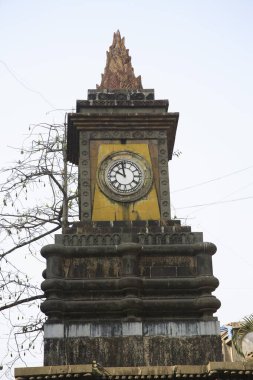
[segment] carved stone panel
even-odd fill
[[[164,256],[160,257],[156,256],[142,256],[140,263],[141,271],[141,275],[148,278],[163,277],[167,277],[196,276],[197,272],[197,262],[195,257],[191,256]]]
[[[64,264],[63,268],[64,272],[64,278],[72,279],[76,279],[80,278],[84,279],[107,278],[107,277],[114,278],[118,278],[121,271],[121,262],[119,257],[101,257],[103,258],[95,257],[88,257],[86,258],[67,258],[64,260]]]

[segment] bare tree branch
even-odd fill
[[[38,240],[39,240],[48,235],[55,232],[61,228],[61,225],[58,226],[34,238],[29,240],[29,241],[23,243],[11,248],[11,249],[4,253],[0,255],[1,258],[3,258],[7,255],[16,250],[27,245],[29,245],[33,243]]]
[[[9,368],[20,358],[23,362],[26,352],[32,353],[38,338],[42,332],[42,328],[45,318],[41,313],[37,301],[44,298],[37,280],[33,278],[33,270],[28,273],[29,268],[35,268],[34,265],[41,265],[43,258],[38,258],[37,254],[42,246],[52,242],[54,233],[69,226],[78,219],[77,180],[77,168],[66,161],[66,140],[65,125],[53,125],[42,123],[41,124],[29,126],[29,131],[21,148],[13,148],[18,157],[13,164],[0,170],[0,293],[0,308],[1,316],[9,326],[9,336],[7,342],[7,352],[4,361]]]
[[[42,294],[35,296],[26,298],[24,299],[19,300],[4,306],[0,307],[0,311],[2,311],[15,306],[20,305],[25,303],[35,301],[33,300],[41,299],[45,298],[44,294]]]

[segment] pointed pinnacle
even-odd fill
[[[129,50],[125,46],[125,37],[121,38],[121,35],[119,30],[113,34],[113,40],[112,44],[107,52],[107,57],[106,66],[104,72],[102,76],[101,84],[97,85],[97,89],[112,89],[142,90],[141,76],[136,77],[132,66],[131,59],[129,55]]]

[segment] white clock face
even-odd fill
[[[135,192],[139,188],[142,183],[143,177],[142,171],[138,165],[132,161],[124,159],[117,161],[109,168],[107,176],[110,183],[112,187],[116,192],[123,193],[127,193],[129,194]]]
[[[120,202],[133,202],[145,196],[151,187],[153,178],[151,169],[149,164],[143,157],[136,153],[127,151],[122,151],[118,152],[115,152],[105,158],[99,165],[97,173],[97,182],[102,192],[110,199]]]

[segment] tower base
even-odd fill
[[[217,318],[212,316],[220,306],[220,302],[212,293],[218,285],[218,281],[212,274],[212,256],[216,250],[215,244],[203,242],[202,234],[191,232],[188,227],[182,227],[173,220],[173,225],[162,225],[154,221],[147,221],[137,227],[136,223],[122,222],[114,222],[113,226],[101,225],[78,225],[78,233],[71,233],[56,236],[56,244],[43,247],[42,254],[47,260],[47,267],[43,274],[45,279],[42,285],[46,298],[40,309],[49,317],[44,327],[45,365],[75,365],[97,361],[104,366],[126,367],[137,366],[165,366],[178,364],[201,365],[209,362],[222,360],[219,326]]]
[[[210,361],[221,361],[222,357],[220,336],[218,334],[219,322],[214,321],[176,322],[153,323],[149,322],[144,323],[140,322],[106,323],[99,323],[73,324],[66,326],[62,324],[53,324],[45,325],[45,339],[44,344],[45,350],[44,365],[61,365],[89,363],[95,360],[105,366],[123,367],[132,366],[164,366],[179,364],[186,365],[195,364],[193,365],[206,364]]]

